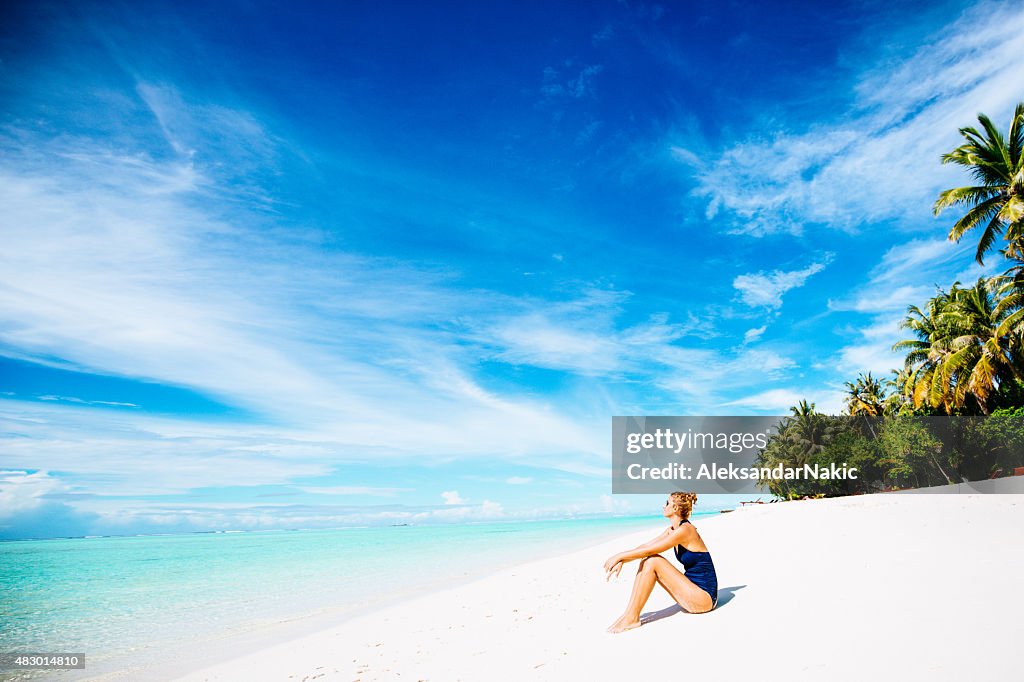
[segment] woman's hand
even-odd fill
[[[606,580],[614,575],[617,576],[622,569],[623,563],[619,555],[618,554],[609,558],[604,564],[604,569],[606,572]]]

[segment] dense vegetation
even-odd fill
[[[977,235],[976,259],[979,264],[995,248],[1006,264],[1004,273],[966,285],[956,282],[920,306],[910,305],[901,326],[910,337],[895,344],[892,350],[906,352],[904,365],[883,381],[867,373],[846,384],[846,416],[821,415],[807,401],[795,406],[758,460],[761,466],[843,463],[860,471],[859,479],[774,481],[768,484],[770,492],[784,497],[857,493],[889,487],[917,487],[983,479],[1010,473],[1014,467],[1024,466],[1024,153],[1024,102],[1017,105],[1005,138],[986,115],[978,115],[981,130],[971,127],[959,129],[964,143],[942,157],[942,162],[959,165],[968,170],[975,184],[942,191],[934,205],[936,216],[951,208],[961,213],[947,235],[955,243],[969,234]]]

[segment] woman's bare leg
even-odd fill
[[[640,626],[640,614],[651,594],[655,583],[661,584],[677,603],[691,613],[702,613],[714,608],[710,596],[703,590],[695,585],[662,556],[652,556],[641,560],[629,602],[623,615],[607,629],[614,634]]]
[[[653,564],[649,557],[640,561],[631,596],[623,615],[607,629],[610,633],[622,632],[640,626],[640,613],[649,598],[657,579]]]

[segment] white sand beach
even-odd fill
[[[408,600],[322,631],[184,675],[184,681],[425,680],[433,681],[675,679],[714,680],[885,680],[1020,679],[1019,635],[1024,608],[1024,497],[1016,495],[899,495],[889,494],[752,506],[699,521],[697,527],[713,555],[719,578],[719,605],[713,612],[697,615],[682,612],[659,586],[655,588],[642,627],[615,636],[604,632],[626,605],[637,563],[629,563],[618,580],[606,584],[601,564],[610,554],[644,542],[662,530],[660,526],[598,546],[512,568],[469,584]]]

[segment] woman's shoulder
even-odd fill
[[[692,523],[687,520],[683,522],[677,530],[679,531],[682,537],[699,537],[699,532],[698,534],[696,527]]]
[[[693,551],[704,552],[708,551],[707,547],[695,526],[691,523],[687,522],[682,525],[688,529],[687,538],[688,536],[687,544]]]

